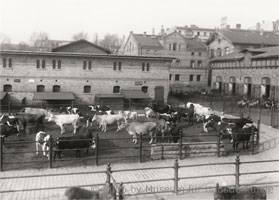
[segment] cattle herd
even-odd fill
[[[26,107],[14,114],[2,113],[0,118],[1,126],[0,133],[2,137],[8,137],[14,134],[25,137],[26,128],[29,123],[33,123],[36,129],[35,133],[36,153],[39,154],[39,148],[41,148],[44,156],[48,156],[48,151],[50,140],[53,140],[55,153],[54,157],[61,157],[61,152],[65,149],[75,149],[77,154],[79,154],[79,149],[86,149],[87,151],[91,148],[95,149],[95,135],[96,129],[100,132],[105,132],[110,128],[116,126],[115,134],[122,130],[126,131],[132,138],[132,142],[136,144],[140,135],[150,138],[150,143],[153,143],[159,137],[167,139],[170,142],[178,142],[180,135],[183,129],[198,123],[203,123],[203,131],[205,135],[210,129],[219,133],[222,139],[227,139],[232,143],[232,147],[236,150],[239,143],[243,143],[243,148],[247,148],[252,136],[258,131],[251,119],[243,118],[226,118],[222,112],[215,111],[208,107],[203,106],[199,104],[188,102],[189,103],[174,107],[170,105],[162,105],[154,104],[141,110],[134,111],[124,110],[116,111],[105,105],[96,105],[88,106],[88,111],[82,111],[77,107],[62,107],[58,110]],[[48,131],[47,127],[45,122],[54,123],[59,127],[61,136],[54,139]],[[66,131],[64,125],[71,124],[73,128],[73,135],[63,135]]]

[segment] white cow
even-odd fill
[[[135,111],[122,111],[124,112],[120,111],[118,112],[121,113],[122,113],[124,117],[125,121],[125,123],[126,123],[128,119],[135,120],[137,119],[138,115],[139,114]]]
[[[78,127],[79,118],[80,118],[78,114],[61,114],[55,115],[51,113],[49,113],[49,116],[48,121],[54,121],[61,129],[61,133],[62,135],[65,131],[64,125],[67,124],[72,124],[74,129],[74,134],[76,134],[76,131]]]
[[[149,143],[151,144],[152,143],[156,133],[157,124],[154,122],[130,122],[132,123],[121,124],[119,130],[125,128],[129,135],[131,135],[133,138],[132,142],[136,144],[137,144],[137,139],[138,135],[142,134],[143,135],[147,135],[149,134],[151,138]]]
[[[154,110],[148,107],[147,107],[145,108],[144,109],[146,118],[155,117],[156,115],[154,111],[152,111]]]
[[[199,116],[211,116],[209,115],[213,114],[213,110],[209,107],[206,107],[199,104],[188,102],[186,106],[188,108],[190,108],[190,105],[193,104],[194,108],[195,115],[196,114]]]
[[[47,156],[48,158],[48,146],[47,144],[50,138],[50,135],[45,132],[41,131],[39,131],[36,135],[35,139],[36,149],[36,155],[39,155],[39,147],[41,147],[43,155],[43,156]]]
[[[125,119],[122,113],[118,113],[120,114],[103,115],[97,115],[95,114],[92,120],[92,122],[96,121],[99,125],[99,129],[100,127],[103,132],[106,132],[107,128],[107,125],[111,125],[112,124],[117,123],[117,130],[118,130],[121,123],[121,121],[125,121]]]

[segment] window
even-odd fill
[[[43,61],[42,59],[42,69],[45,69],[45,64],[46,64],[44,59]]]
[[[120,86],[114,86],[113,89],[113,93],[119,93],[120,91]]]
[[[190,75],[189,77],[189,81],[193,81],[194,75]]]
[[[141,92],[147,93],[148,91],[148,86],[142,86],[141,90],[143,91]]]
[[[52,60],[52,66],[54,70],[56,67],[56,60]]]
[[[5,84],[3,87],[3,91],[6,92],[12,92],[12,85],[8,84]]]
[[[222,56],[222,52],[221,48],[218,48],[216,51],[217,56]]]
[[[58,69],[61,69],[61,64],[62,66],[61,61],[61,60],[58,60]]]
[[[195,62],[196,61],[192,60],[190,62],[190,67],[193,68],[195,67]]]
[[[178,47],[178,51],[181,51],[181,44],[179,44]]]
[[[173,43],[173,51],[176,51],[177,49],[177,43]]]
[[[172,74],[169,74],[169,80],[172,80]]]
[[[201,56],[202,56],[202,52],[199,52],[198,55]]]
[[[43,85],[37,85],[37,92],[45,92],[45,86]]]
[[[229,54],[229,47],[225,47],[224,50],[225,55]]]
[[[36,63],[36,67],[39,68],[40,68],[40,60],[37,60]]]
[[[171,44],[169,44],[169,49],[171,52]]]
[[[201,35],[200,34],[200,32],[197,32],[197,36]]]
[[[180,75],[179,74],[175,74],[175,81],[179,81],[180,79]]]
[[[207,36],[207,32],[204,32],[204,36]]]
[[[118,70],[121,71],[122,65],[122,63],[120,62],[118,62]]]
[[[54,85],[53,88],[53,92],[60,92],[60,85]]]
[[[7,64],[7,62],[6,58],[3,58],[2,61],[3,68],[6,68]]]
[[[191,55],[194,56],[196,54],[193,52],[191,52]]]
[[[148,71],[150,70],[150,63],[147,63],[147,64],[146,68],[147,66],[146,71]]]
[[[88,61],[88,69],[91,70],[92,68],[92,62],[91,61],[92,60]]]
[[[199,83],[201,76],[201,75],[197,75],[196,79]]]
[[[214,49],[210,49],[210,56],[211,58],[215,57],[215,53]]]
[[[114,62],[113,65],[113,70],[116,71],[117,69],[117,62]]]
[[[83,92],[86,93],[90,93],[91,91],[91,86],[87,85],[85,86],[84,87],[84,88]]]
[[[221,43],[221,39],[219,37],[218,41],[219,45]]]
[[[142,66],[142,71],[145,71],[145,63],[143,61]]]
[[[86,70],[87,64],[87,62],[85,61],[83,61],[83,69]]]
[[[12,68],[12,59],[10,58],[8,59],[9,63],[9,68]]]
[[[202,67],[202,61],[200,60],[199,59],[197,63],[198,67]]]

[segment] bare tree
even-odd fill
[[[79,32],[81,33],[74,34],[72,38],[74,41],[81,40],[81,39],[88,40],[88,34],[84,32]]]
[[[48,34],[45,32],[35,32],[31,35],[30,40],[30,42],[32,46],[40,48],[48,48],[50,43]]]
[[[113,51],[117,50],[120,47],[121,43],[121,38],[116,34],[106,34],[103,39],[99,42],[100,45],[104,47]]]

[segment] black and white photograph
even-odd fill
[[[101,0],[0,0],[0,200],[221,200],[279,200],[279,0],[273,0]]]

